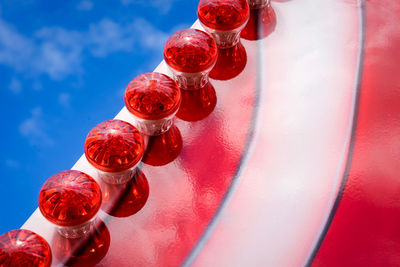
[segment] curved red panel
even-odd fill
[[[312,265],[319,266],[400,266],[400,175],[400,77],[397,72],[400,59],[400,30],[399,26],[400,1],[382,0],[380,1],[365,1],[366,15],[366,39],[360,103],[352,157],[345,187],[342,196],[332,223]]]
[[[109,207],[98,214],[104,222],[93,237],[91,243],[81,248],[71,244],[60,246],[83,252],[97,250],[99,257],[90,258],[90,262],[105,266],[174,266],[191,263],[195,266],[241,266],[248,264],[255,266],[297,266],[304,262],[314,246],[337,194],[347,154],[355,100],[354,82],[357,70],[358,32],[358,7],[355,2],[335,1],[305,0],[301,1],[280,1],[273,3],[277,16],[277,28],[268,38],[255,42],[243,41],[247,56],[247,65],[241,74],[229,81],[212,81],[213,88],[200,95],[203,102],[198,103],[186,95],[184,108],[180,112],[173,131],[158,139],[146,140],[148,148],[142,168],[143,180],[148,182],[143,193],[137,192],[135,185],[128,187],[129,192],[116,196],[119,204],[132,207],[132,211],[112,217]],[[36,211],[23,227],[33,230],[45,237],[53,247],[59,247],[60,239],[54,237],[54,228]],[[98,179],[95,169],[82,157],[73,168],[87,173]],[[115,118],[128,121],[133,119],[125,107]],[[155,71],[169,73],[163,62]],[[141,197],[143,201],[138,209],[131,203]],[[238,185],[239,175],[241,182],[234,194],[232,188]],[[65,259],[55,259],[56,264]],[[113,187],[109,192],[118,191]],[[124,199],[132,202],[123,203]]]

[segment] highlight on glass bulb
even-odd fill
[[[164,48],[164,59],[172,72],[175,80],[181,89],[196,90],[204,87],[208,82],[208,74],[214,66],[217,60],[218,52],[217,46],[214,40],[208,33],[195,29],[188,29],[175,32],[167,41]]]
[[[77,238],[83,236],[91,230],[92,224],[101,205],[102,197],[100,187],[94,179],[88,175],[82,172],[74,170],[63,171],[54,175],[47,180],[42,187],[39,196],[39,208],[43,216],[50,222],[56,225],[59,233],[66,238]]]
[[[144,150],[144,142],[142,136],[136,127],[127,122],[119,120],[109,120],[101,123],[94,127],[89,133],[85,142],[85,155],[90,164],[96,169],[99,177],[108,183],[115,184],[122,184],[127,182],[132,179],[136,171],[136,167],[140,162],[143,156]]]
[[[20,229],[10,231],[0,236],[0,266],[28,266],[47,267],[51,266],[52,260],[52,253],[49,245],[43,237],[29,230]]]
[[[177,84],[173,79],[162,73],[153,72],[151,73],[146,73],[138,76],[129,83],[125,93],[125,103],[126,107],[132,115],[132,122],[139,130],[143,134],[150,136],[155,136],[165,133],[172,126],[174,117],[178,110],[181,103],[181,93]]]

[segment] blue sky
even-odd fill
[[[1,136],[0,173],[0,233],[19,228],[36,208],[38,194],[43,182],[53,174],[66,169],[70,169],[83,152],[83,146],[86,135],[97,123],[114,117],[123,105],[123,93],[126,86],[136,75],[153,70],[162,59],[162,49],[167,38],[175,31],[189,27],[196,19],[197,0],[79,0],[75,1],[33,0],[1,0],[0,8],[0,111],[3,115]]]

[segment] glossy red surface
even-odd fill
[[[178,71],[188,73],[194,73],[203,71],[208,69],[214,65],[217,59],[218,53],[217,45],[211,36],[205,32],[195,29],[187,29],[185,30],[179,31],[174,34],[168,39],[164,48],[164,59],[169,66]]]
[[[222,83],[213,82],[218,100],[214,111],[207,117],[197,122],[187,122],[177,119],[171,129],[165,136],[150,137],[148,152],[143,159],[144,163],[141,168],[148,180],[151,192],[145,206],[137,213],[130,217],[118,218],[104,215],[106,223],[111,235],[111,241],[108,253],[99,264],[105,266],[178,266],[182,263],[199,240],[218,210],[225,195],[232,183],[240,164],[243,154],[246,149],[246,141],[249,135],[255,94],[254,64],[249,64],[242,77]],[[52,235],[54,231],[44,223],[36,223],[45,220],[36,213],[29,221],[34,222],[33,229],[38,228]],[[84,157],[73,168],[82,170],[93,171]],[[121,119],[129,119],[132,115],[124,108],[117,118]],[[163,64],[158,70],[166,72],[168,68]],[[238,87],[242,90],[230,90]]]
[[[149,165],[156,166],[162,166],[172,162],[178,157],[181,152],[183,143],[181,134],[178,127],[174,125],[166,132],[157,136],[153,136],[149,137],[148,145],[143,158],[143,162]]]
[[[173,79],[164,74],[154,72],[152,73],[147,73],[140,75],[131,81],[128,86],[125,93],[125,104],[128,110],[134,115],[142,119],[155,120],[161,119],[167,117],[177,111],[181,102],[181,94],[179,88]]]
[[[328,74],[347,67],[346,61],[335,61],[335,65],[329,63],[342,55],[330,46],[323,46],[332,43],[328,36],[337,36],[324,27],[317,33],[329,32],[320,39],[315,38],[318,53],[303,50],[309,46],[311,33],[303,30],[314,27],[298,27],[314,25],[308,15],[314,12],[319,15],[320,7],[332,7],[317,1],[309,1],[306,6],[296,1],[289,1],[285,11],[283,3],[279,14],[285,13],[286,23],[282,23],[279,34],[270,35],[273,39],[263,43],[261,52],[268,52],[261,59],[267,65],[261,78],[254,74],[260,70],[255,67],[260,57],[258,42],[244,42],[249,56],[249,63],[241,74],[233,80],[224,82],[212,81],[216,89],[218,101],[214,111],[207,117],[193,124],[177,119],[176,124],[181,131],[183,142],[182,151],[174,161],[161,167],[155,167],[143,164],[143,170],[146,174],[152,191],[146,204],[137,215],[124,218],[112,218],[107,215],[107,224],[112,236],[109,253],[102,260],[100,266],[178,266],[193,254],[199,257],[205,254],[205,248],[194,251],[201,243],[212,241],[206,235],[214,236],[219,233],[212,230],[213,223],[222,227],[222,232],[226,233],[227,226],[235,225],[238,231],[217,240],[217,247],[221,249],[214,259],[230,259],[234,257],[256,262],[268,257],[290,258],[294,253],[303,254],[303,233],[316,228],[295,231],[295,225],[304,225],[313,214],[313,208],[304,209],[301,202],[315,201],[319,204],[322,196],[308,189],[314,185],[306,182],[315,173],[319,174],[315,182],[327,180],[329,171],[319,158],[329,153],[327,161],[333,161],[329,145],[325,148],[327,138],[320,142],[316,133],[332,124],[341,128],[341,124],[333,122],[338,118],[327,112],[346,105],[331,105],[332,94],[342,88]],[[240,189],[247,188],[249,192],[235,207],[244,223],[233,220],[227,208],[223,207],[238,180]],[[328,71],[319,73],[324,79],[328,76],[333,90],[321,90],[320,80],[303,73],[304,66],[328,67]],[[255,154],[250,160],[259,163],[259,168],[246,164],[249,147],[257,139],[257,149],[265,153]],[[268,101],[263,112],[264,123],[260,125],[254,119],[260,106],[256,104],[259,100]],[[325,147],[318,151],[316,158],[302,152],[312,148]],[[33,216],[29,225],[48,231],[38,226],[42,217]],[[318,105],[320,92],[327,93],[329,100]],[[299,26],[297,14],[310,10],[303,18],[303,23]],[[254,264],[254,266],[299,266],[300,264],[283,265],[275,264]],[[245,247],[237,235],[247,236],[250,241]],[[261,138],[252,138],[258,125],[261,129]],[[266,182],[254,189],[254,177]],[[336,26],[337,14],[342,17],[342,12],[332,12],[335,20],[328,23]],[[75,167],[86,169],[85,161],[80,160]],[[117,117],[124,120],[129,114],[123,110]],[[305,55],[301,62],[293,62],[297,55]],[[341,101],[347,101],[347,94],[336,96]],[[258,78],[264,79],[267,75],[267,84],[259,84]],[[304,168],[308,161],[315,165],[310,169]],[[300,40],[294,45],[290,40],[294,36]],[[286,212],[294,202],[294,212]],[[236,266],[232,265],[197,265],[202,266]],[[298,180],[302,171],[306,179]],[[160,72],[166,70],[161,63]],[[261,88],[266,91],[266,95],[260,93]],[[306,144],[303,139],[313,139]],[[228,250],[235,245],[238,250]],[[320,57],[324,60],[308,60]],[[341,81],[344,75],[336,75]],[[334,56],[325,57],[334,51]],[[315,172],[316,167],[324,172]],[[254,216],[249,216],[249,211],[254,212]],[[313,90],[302,90],[311,86]],[[236,252],[225,255],[226,251]],[[302,139],[298,143],[292,139]],[[260,257],[252,257],[257,252]],[[321,112],[314,117],[316,110]],[[351,4],[340,2],[343,6]],[[288,169],[288,162],[293,163]],[[300,244],[293,248],[294,243]],[[303,64],[307,59],[309,64]],[[267,154],[272,149],[273,153]]]
[[[200,0],[198,7],[198,17],[201,22],[208,27],[215,30],[227,31],[232,30],[238,28],[244,24],[248,20],[249,14],[249,8],[247,0]]]
[[[130,169],[140,161],[143,155],[144,148],[143,137],[134,126],[126,122],[119,120],[109,120],[96,125],[89,133],[85,142],[85,155],[90,164],[101,171],[110,172],[118,172]]]
[[[266,37],[274,31],[276,26],[276,15],[274,10],[270,4],[262,8],[250,8],[250,17],[248,22],[244,28],[241,33],[241,37],[247,40],[258,40]]]
[[[246,147],[246,141],[250,132],[250,127],[255,93],[254,64],[250,64],[241,77],[237,79],[221,83],[215,82],[218,101],[214,111],[205,119],[195,122],[187,122],[177,119],[175,125],[180,131],[180,135],[171,140],[179,138],[183,141],[181,151],[177,157],[173,153],[167,157],[161,153],[155,153],[153,159],[158,161],[165,159],[170,162],[160,166],[153,166],[145,163],[142,168],[148,179],[151,192],[147,203],[139,213],[123,219],[114,219],[109,221],[108,225],[112,238],[109,252],[101,263],[105,266],[180,266],[200,239],[218,210],[226,194],[234,179]],[[156,139],[162,145],[162,139]],[[142,160],[146,163],[146,154]],[[231,90],[238,87],[242,90]]]
[[[86,267],[94,266],[97,264],[103,259],[109,250],[110,242],[110,234],[108,229],[104,223],[100,220],[97,220],[94,224],[90,232],[82,238],[76,239],[65,238],[56,232],[53,238],[53,252],[56,259],[61,266]]]
[[[0,266],[9,267],[50,267],[52,260],[52,255],[49,244],[40,236],[29,230],[12,230],[0,236]]]
[[[69,170],[58,173],[49,178],[45,183],[42,188],[39,195],[39,208],[44,217],[54,224],[61,226],[74,226],[82,224],[93,218],[96,214],[100,207],[102,198],[100,188],[96,181],[88,175],[82,172],[73,170]]]
[[[400,266],[400,182],[399,178],[400,168],[400,125],[399,121],[400,107],[400,79],[397,71],[400,60],[400,29],[397,25],[400,12],[400,1],[383,0],[381,1],[365,1],[366,15],[366,39],[364,55],[364,61],[358,119],[356,128],[353,153],[345,187],[331,225],[312,266]]]
[[[100,184],[102,189],[103,199],[102,210],[112,216],[121,218],[130,216],[136,213],[141,210],[144,206],[148,198],[149,194],[149,187],[147,179],[143,172],[138,170],[134,177],[128,183],[117,185],[105,183],[104,182]]]
[[[202,88],[198,90],[182,90],[182,102],[179,110],[176,116],[181,119],[185,121],[193,122],[201,120],[209,116],[213,111],[217,103],[217,99],[215,90],[212,84],[209,82]]]
[[[234,78],[242,72],[246,66],[247,60],[247,54],[245,49],[243,45],[239,42],[238,44],[234,46],[229,48],[219,49],[219,55],[216,64],[209,74],[210,78],[217,80],[229,80]]]

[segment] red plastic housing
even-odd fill
[[[126,122],[119,120],[109,120],[101,123],[94,127],[89,133],[85,142],[85,155],[90,164],[94,166],[95,168],[105,172],[119,172],[127,170],[135,166],[142,158],[144,150],[144,144],[142,135],[139,132],[136,127]]]
[[[44,217],[53,223],[59,226],[76,226],[89,221],[96,215],[100,207],[102,198],[100,188],[96,181],[88,175],[82,172],[74,170],[69,170],[55,174],[47,180],[40,191],[39,200],[39,208]]]
[[[212,29],[222,31],[229,31],[238,28],[244,24],[248,20],[249,14],[249,6],[246,0],[201,0],[198,7],[198,17],[202,24]]]
[[[179,88],[173,79],[163,74],[154,72],[152,73],[147,73],[140,75],[131,81],[128,86],[125,93],[125,104],[128,110],[134,115],[140,118],[148,120],[157,120],[165,118],[175,113],[179,108],[181,101],[181,93]]]
[[[52,258],[51,248],[44,238],[33,232],[28,230],[13,230],[0,236],[0,266],[16,266],[27,267],[32,266],[43,267],[47,267],[51,266]]]
[[[194,29],[185,29],[187,30],[178,31],[170,37],[166,43],[164,50],[164,58],[167,64],[172,68],[178,71],[186,73],[195,73],[204,71],[212,67],[215,63],[217,59],[218,51],[216,43],[210,35],[200,30]]]

